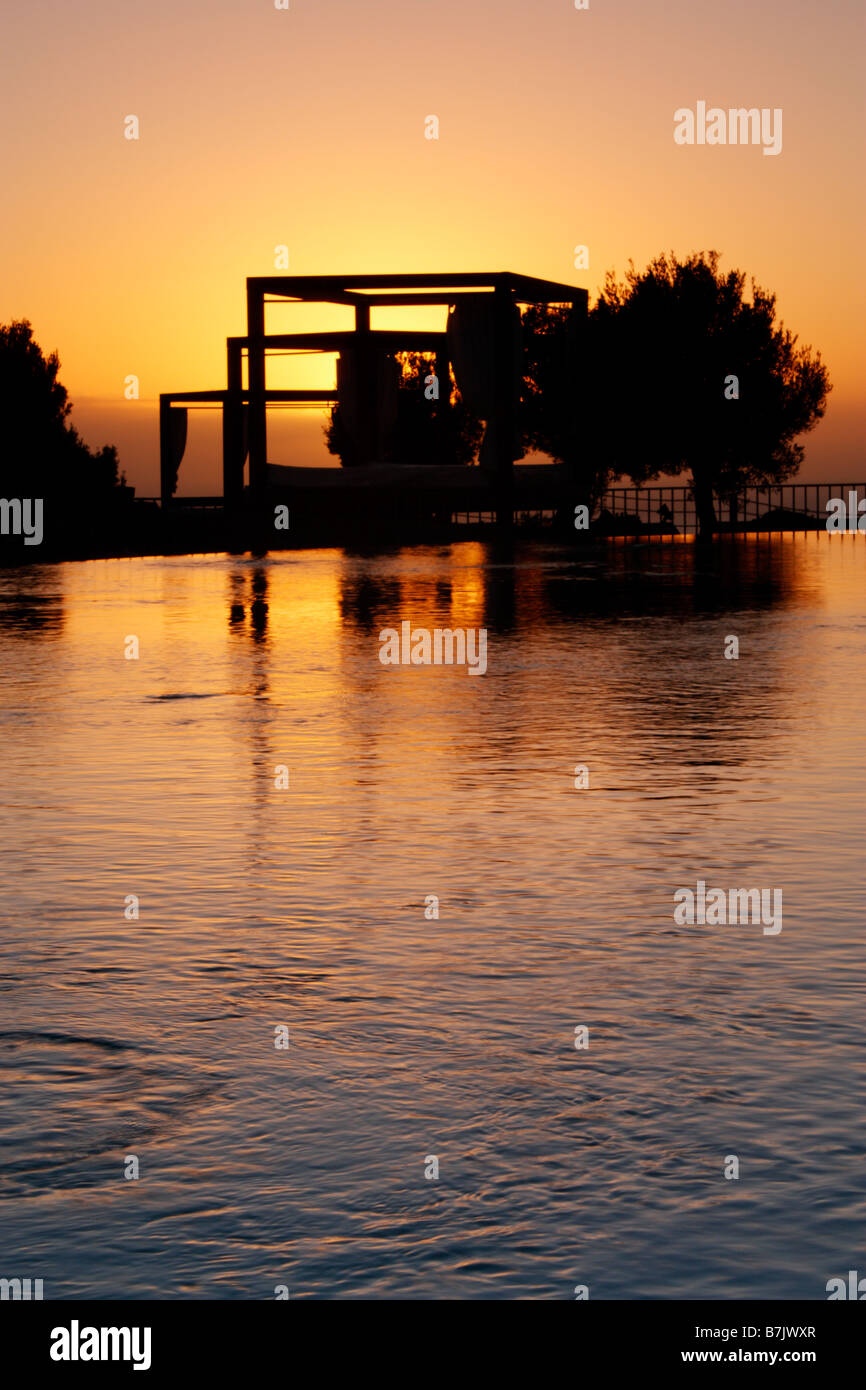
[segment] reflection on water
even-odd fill
[[[580,560],[560,549],[465,545],[381,554],[326,552],[109,561],[0,572],[4,877],[0,947],[0,1192],[4,1198],[4,1274],[44,1278],[46,1296],[268,1297],[284,1282],[293,1296],[570,1297],[579,1282],[595,1297],[823,1297],[827,1279],[856,1265],[863,1204],[858,1082],[862,1050],[862,883],[866,547],[855,537],[812,535],[746,541],[706,554],[688,544],[613,547]],[[407,619],[416,627],[488,628],[488,674],[468,680],[465,668],[382,667],[378,631]],[[783,889],[785,928],[676,926],[671,894],[696,883]],[[139,1181],[124,1181],[124,1158],[139,1156]],[[441,1179],[425,1181],[425,1156],[436,1154]],[[590,788],[574,789],[575,765],[588,765]],[[589,1050],[574,1049],[575,1026],[589,1026]],[[729,1154],[740,1157],[740,1180],[723,1178]],[[739,637],[739,661],[724,660],[727,636]],[[123,659],[127,636],[139,637],[139,660]],[[273,1045],[280,1024],[291,1030],[288,1050]]]

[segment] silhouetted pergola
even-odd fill
[[[508,272],[476,273],[333,276],[273,275],[247,278],[247,334],[226,339],[227,382],[224,390],[162,393],[160,397],[161,500],[164,506],[171,501],[186,439],[186,405],[209,404],[222,407],[223,502],[228,509],[242,500],[245,459],[249,453],[249,492],[252,499],[260,502],[268,491],[267,410],[269,404],[327,404],[339,400],[336,389],[269,390],[266,385],[266,361],[268,352],[300,351],[374,353],[435,352],[437,377],[448,383],[450,366],[447,333],[425,330],[371,330],[371,310],[375,307],[456,305],[467,296],[491,295],[495,329],[491,340],[497,389],[493,413],[498,443],[492,479],[502,506],[507,507],[513,460],[505,443],[512,435],[518,401],[513,385],[511,326],[516,305],[537,303],[570,305],[576,320],[586,317],[588,293],[578,287]],[[264,313],[268,302],[328,303],[351,306],[354,310],[354,330],[267,334]],[[244,387],[243,357],[247,357],[247,383]]]

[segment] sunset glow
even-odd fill
[[[7,139],[1,157],[3,186],[1,320],[28,316],[45,351],[57,348],[79,426],[90,443],[117,442],[129,479],[144,493],[157,490],[157,398],[161,390],[219,387],[225,379],[224,339],[244,331],[244,277],[273,272],[275,247],[286,245],[292,274],[508,269],[575,283],[596,293],[607,269],[643,263],[662,250],[716,249],[777,293],[781,317],[827,360],[834,388],[826,418],[808,442],[804,477],[854,476],[866,419],[863,378],[862,8],[851,0],[833,6],[835,44],[827,47],[823,7],[796,0],[711,6],[680,0],[657,7],[635,0],[578,11],[565,0],[528,5],[507,0],[435,6],[294,0],[290,10],[226,1],[122,7],[100,0],[81,9],[51,0],[4,15],[5,50],[13,59],[0,99]],[[700,101],[783,109],[785,145],[776,159],[749,147],[679,147],[673,139],[675,109]],[[274,461],[325,462],[318,413],[294,414],[274,431]],[[206,423],[191,439],[185,490],[214,490],[215,449]],[[139,376],[141,399],[122,399],[127,375]],[[424,139],[424,120],[435,112],[440,122],[439,140]],[[124,118],[139,116],[140,140],[124,139]],[[589,247],[589,270],[573,269],[577,244]],[[647,363],[662,379],[676,364]]]

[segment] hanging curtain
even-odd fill
[[[188,410],[183,407],[171,406],[168,412],[168,441],[170,476],[171,483],[170,492],[173,496],[177,487],[179,468],[186,448],[188,428]]]

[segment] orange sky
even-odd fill
[[[244,332],[244,276],[273,272],[275,245],[288,245],[292,273],[513,269],[597,289],[606,271],[671,248],[679,254],[712,247],[777,293],[784,322],[824,354],[834,385],[826,420],[808,440],[803,478],[861,478],[866,403],[863,364],[863,20],[858,0],[740,0],[722,5],[699,0],[592,0],[586,12],[567,0],[442,0],[434,6],[387,0],[293,0],[287,12],[267,0],[145,0],[136,6],[47,0],[2,16],[4,48],[0,321],[28,316],[44,349],[58,348],[76,422],[90,443],[117,442],[128,477],[144,494],[158,490],[156,399],[161,390],[222,386],[225,336]],[[708,105],[783,108],[783,151],[771,158],[755,147],[678,147],[673,139],[675,109]],[[194,425],[181,490],[220,490],[216,415]],[[294,414],[272,431],[274,462],[317,462],[319,424]],[[141,400],[123,400],[124,378],[140,377]],[[124,116],[140,117],[140,140],[124,140]],[[590,269],[573,269],[577,243],[590,247]],[[425,116],[439,116],[439,141],[424,139]],[[646,366],[662,382],[666,363]]]

